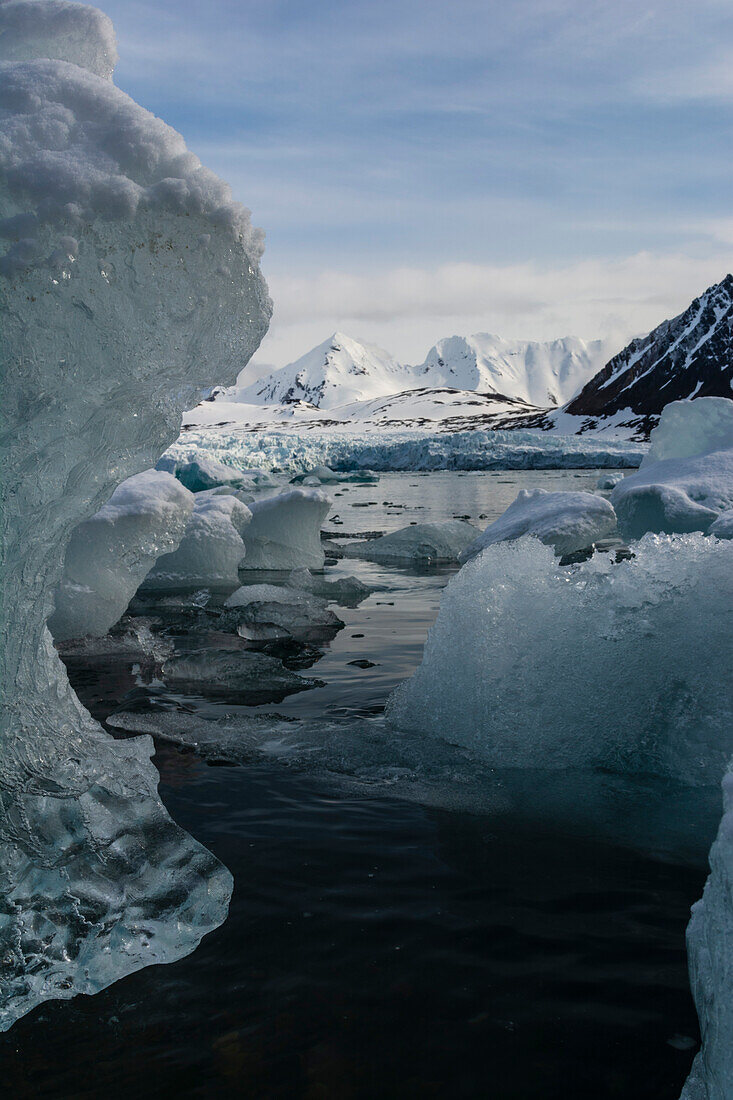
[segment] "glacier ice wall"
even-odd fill
[[[578,566],[560,567],[551,548],[530,537],[491,546],[467,563],[444,589],[439,615],[428,636],[421,665],[410,680],[399,686],[388,702],[387,715],[396,725],[409,730],[422,729],[473,749],[494,766],[547,768],[600,767],[616,772],[652,773],[691,784],[718,783],[733,752],[733,706],[729,686],[731,659],[730,620],[733,609],[733,544],[697,535],[673,537],[648,535],[633,547],[634,556],[617,564],[611,554],[598,554]]]
[[[0,171],[0,307],[3,319],[0,471],[3,639],[0,657],[0,1027],[5,1028],[42,1000],[94,991],[147,963],[173,960],[189,950],[225,917],[232,880],[218,861],[170,820],[157,795],[157,778],[147,737],[116,743],[93,721],[72,692],[46,626],[71,530],[100,507],[123,479],[153,464],[178,433],[181,411],[197,401],[202,388],[227,377],[253,354],[267,328],[271,305],[257,265],[263,241],[227,188],[188,151],[181,137],[114,87],[99,60],[105,52],[113,65],[106,20],[81,4],[39,2],[0,4]],[[49,59],[49,21],[64,16],[64,59]]]

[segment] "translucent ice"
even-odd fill
[[[288,695],[316,686],[317,681],[304,678],[289,670],[278,660],[265,654],[247,650],[215,650],[210,648],[173,655],[163,665],[161,675],[166,684],[199,692],[204,695],[221,696],[251,705],[280,701]]]
[[[0,956],[0,1027],[5,1027],[43,1000],[93,992],[143,965],[180,958],[225,917],[232,880],[215,858],[172,822],[159,800],[149,738],[114,741],[93,721],[74,695],[46,627],[72,529],[100,509],[123,479],[152,466],[179,430],[182,411],[251,356],[267,327],[271,304],[257,266],[263,239],[226,185],[202,166],[177,133],[131,100],[108,80],[114,57],[106,18],[73,3],[0,4],[0,273],[2,414],[1,444],[3,635],[0,645]]]
[[[245,533],[246,556],[242,567],[246,569],[289,570],[303,568],[321,569],[325,560],[320,538],[320,529],[331,507],[331,498],[323,490],[294,488],[275,496],[251,503],[252,521]]]
[[[286,587],[281,587],[268,584],[242,586],[227,599],[224,608],[235,609],[239,616],[238,632],[241,637],[254,641],[294,638],[300,641],[316,640],[333,636],[343,625],[336,615],[326,607],[326,602],[312,595]]]
[[[553,548],[559,556],[570,554],[590,546],[612,532],[616,526],[616,517],[613,507],[605,498],[586,492],[551,492],[537,488],[536,490],[521,490],[514,501],[503,514],[470,544],[460,557],[461,562],[468,561],[486,547],[499,542],[515,540],[524,535],[531,535]]]
[[[291,587],[308,591],[320,598],[332,601],[343,607],[357,607],[373,590],[354,576],[339,577],[332,581],[321,575],[314,575],[309,569],[293,570],[287,578],[287,584]]]
[[[412,678],[398,688],[388,702],[387,717],[404,728],[421,729],[471,747],[495,766],[561,768],[597,766],[617,771],[652,772],[693,784],[717,782],[733,750],[733,715],[729,684],[731,661],[730,615],[733,610],[733,544],[699,536],[649,536],[633,547],[635,556],[616,564],[609,555],[598,554],[580,566],[560,567],[551,550],[532,538],[493,545],[467,563],[445,588],[438,617],[427,639],[422,663]]]
[[[411,525],[378,538],[349,543],[339,548],[342,555],[348,558],[359,558],[382,563],[391,563],[401,565],[427,565],[457,561],[460,555],[476,538],[477,528],[467,522],[459,520],[451,520],[447,522]]]
[[[611,497],[622,530],[628,537],[637,538],[647,531],[672,533],[677,532],[708,531],[721,513],[733,508],[733,401],[721,398],[701,398],[694,401],[671,402],[663,411],[658,427],[651,433],[650,450],[638,472],[624,479],[614,488]]]
[[[687,933],[687,940],[692,990],[696,1003],[702,1035],[702,1047],[696,1058],[690,1075],[682,1094],[682,1100],[726,1100],[733,1095],[733,940],[733,771],[729,771],[723,782],[724,813],[716,840],[710,850],[710,874],[701,900],[694,905]]]
[[[219,587],[231,587],[239,583],[239,567],[245,555],[245,546],[242,537],[251,518],[250,509],[233,494],[196,493],[193,513],[177,550],[160,557],[145,580],[145,588],[173,588],[206,586]]]
[[[193,514],[194,496],[169,474],[153,470],[149,470],[129,478],[119,486],[101,510],[74,530],[66,552],[63,577],[55,596],[55,612],[49,620],[49,627],[56,641],[88,635],[103,636],[121,616],[137,589],[161,554],[175,551]]]

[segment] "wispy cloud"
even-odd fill
[[[666,255],[641,253],[609,261],[592,260],[560,265],[517,264],[501,265],[453,263],[428,267],[397,267],[364,276],[341,270],[325,271],[316,276],[282,275],[269,279],[275,303],[275,322],[256,360],[281,365],[294,359],[338,329],[387,348],[403,360],[420,362],[431,344],[447,334],[491,331],[510,336],[544,340],[574,333],[585,338],[616,337],[620,345],[631,336],[648,330],[684,309],[695,295],[722,278],[733,264],[733,249],[717,249],[715,254],[701,259],[680,253]]]
[[[616,322],[630,332],[653,324],[659,312],[672,311],[728,267],[731,209],[729,152],[733,110],[733,7],[728,0],[520,0],[261,0],[211,0],[198,6],[174,0],[97,0],[115,20],[120,40],[119,85],[183,132],[192,149],[229,181],[267,233],[266,267],[277,306],[267,356],[278,360],[348,323],[396,337],[394,351],[414,357],[447,328],[489,327],[508,334],[594,334]]]

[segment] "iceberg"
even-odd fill
[[[460,555],[459,562],[465,563],[487,547],[499,542],[515,540],[526,535],[531,535],[553,548],[558,556],[568,555],[584,549],[607,536],[616,528],[616,517],[613,506],[604,498],[590,492],[551,492],[537,488],[536,490],[521,490],[514,501],[498,519],[487,527]]]
[[[255,482],[231,466],[218,462],[203,455],[199,455],[186,462],[178,464],[173,463],[175,476],[186,488],[195,493],[216,488],[220,486],[227,486],[236,489],[251,489],[255,487]]]
[[[144,587],[158,589],[191,587],[233,587],[239,584],[239,567],[245,555],[245,545],[242,535],[251,519],[250,509],[233,494],[196,494],[193,513],[177,550],[160,557],[144,581]]]
[[[603,490],[609,490],[614,488],[623,478],[623,474],[606,474],[599,477],[596,483],[596,488]]]
[[[142,966],[180,959],[225,918],[232,885],[227,869],[171,820],[159,799],[150,737],[115,740],[94,721],[75,696],[47,628],[73,528],[96,513],[125,479],[152,466],[179,432],[182,411],[197,402],[202,391],[250,358],[268,327],[271,306],[258,265],[263,239],[226,185],[189,153],[181,136],[117,89],[110,80],[115,50],[107,17],[80,4],[18,0],[0,5],[0,306],[3,318],[0,476],[2,507],[3,638],[1,646],[0,781],[0,1028],[4,1029],[44,1000],[93,993]]]
[[[235,610],[240,618],[237,632],[241,637],[251,641],[265,641],[290,638],[305,642],[330,639],[345,625],[326,605],[326,601],[301,591],[269,584],[255,584],[241,587],[226,600],[225,609]]]
[[[389,563],[401,565],[430,565],[455,562],[476,537],[478,529],[467,521],[451,520],[446,522],[411,525],[377,538],[349,543],[338,548],[338,552],[344,557],[365,559],[379,563]]]
[[[651,432],[649,452],[637,472],[623,479],[614,489],[610,498],[618,516],[620,529],[629,537],[638,538],[646,532],[679,533],[698,531],[707,532],[722,513],[733,508],[733,401],[723,398],[699,398],[694,401],[674,401],[664,408],[658,426]]]
[[[331,507],[331,498],[323,491],[316,488],[296,488],[251,503],[252,520],[244,536],[246,554],[242,569],[289,570],[304,568],[321,569],[325,560],[320,537],[321,526]]]
[[[55,595],[55,610],[48,623],[55,641],[91,635],[102,636],[120,619],[137,589],[161,554],[176,551],[193,512],[194,496],[168,473],[149,470],[129,478],[118,487],[100,511],[74,529],[66,553],[63,577]]]
[[[598,767],[619,773],[652,773],[688,784],[718,783],[733,752],[733,705],[730,694],[730,614],[733,609],[733,544],[697,536],[647,536],[633,547],[633,557],[617,562],[611,554],[597,553],[582,564],[562,567],[551,549],[533,538],[492,545],[465,564],[443,592],[439,614],[426,642],[423,661],[411,679],[398,687],[388,701],[387,718],[399,727],[434,734],[469,748],[493,766],[556,769]]]

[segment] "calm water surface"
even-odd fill
[[[450,809],[437,799],[395,798],[387,785],[356,786],[346,777],[256,758],[241,766],[216,766],[161,742],[157,756],[163,798],[173,817],[219,856],[234,874],[236,884],[229,920],[184,961],[134,974],[95,997],[45,1005],[0,1038],[4,1094],[10,1097],[198,1097],[327,1098],[416,1097],[569,1100],[586,1097],[649,1100],[677,1097],[695,1052],[699,1032],[687,982],[684,933],[691,903],[700,895],[706,872],[705,854],[720,815],[718,792],[688,792],[650,781],[588,788],[582,815],[552,810],[573,801],[573,778],[541,776],[531,795]],[[310,648],[303,662],[325,685],[258,709],[195,696],[167,696],[206,717],[254,710],[328,721],[378,715],[390,690],[415,668],[451,569],[411,572],[356,561],[338,561],[325,569],[329,578],[354,574],[376,589],[358,608],[335,608],[345,625],[330,643]],[[342,536],[461,516],[483,525],[500,515],[521,488],[593,488],[598,472],[384,474],[376,486],[337,486],[328,531]],[[71,677],[83,699],[100,719],[139,702],[149,688],[125,662],[69,662]]]

